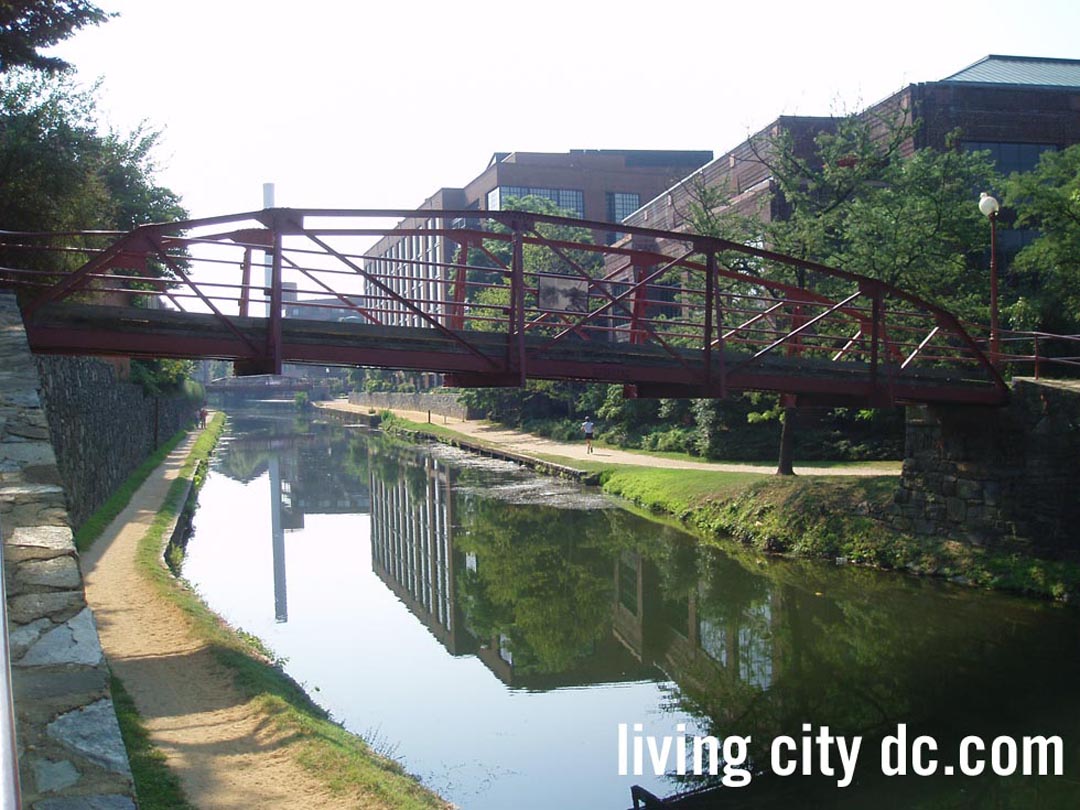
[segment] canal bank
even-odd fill
[[[948,537],[922,537],[899,531],[885,519],[899,482],[899,466],[876,463],[798,466],[795,478],[773,476],[771,466],[698,462],[661,455],[600,448],[593,455],[585,455],[583,446],[554,441],[482,423],[437,417],[427,422],[424,413],[398,411],[385,427],[403,437],[439,441],[517,461],[524,460],[541,473],[546,465],[577,471],[570,476],[597,485],[649,512],[671,516],[709,542],[729,546],[733,542],[755,553],[835,561],[946,579],[955,583],[1065,601],[1080,599],[1080,564],[1035,557],[1020,552],[983,547]],[[368,410],[339,401],[322,405],[322,413],[364,414]]]
[[[251,638],[223,624],[192,591],[173,578],[162,561],[162,551],[184,507],[198,464],[206,462],[223,419],[219,415],[199,441],[176,449],[136,492],[127,508],[83,556],[88,599],[96,612],[106,655],[138,711],[150,740],[179,778],[186,800],[196,807],[272,806],[278,808],[336,807],[413,808],[444,807],[443,802],[402,773],[400,766],[371,752],[362,742],[333,723]],[[178,807],[174,798],[155,806]]]

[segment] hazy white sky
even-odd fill
[[[494,151],[564,151],[574,148],[709,149],[722,153],[781,114],[825,114],[861,108],[913,82],[941,79],[990,53],[1080,58],[1080,4],[1076,0],[852,2],[599,1],[489,2],[279,0],[97,0],[119,17],[95,29],[83,31],[52,51],[75,64],[86,83],[103,77],[103,119],[125,130],[144,120],[163,130],[161,181],[181,194],[193,216],[206,216],[261,208],[263,181],[276,183],[278,205],[304,207],[413,208],[440,186],[461,186],[481,171]]]

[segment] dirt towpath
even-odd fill
[[[595,447],[593,454],[587,454],[584,442],[561,442],[479,420],[446,419],[433,413],[431,417],[433,423],[459,433],[466,437],[519,454],[535,456],[558,456],[579,461],[589,460],[603,463],[677,469],[689,469],[770,474],[776,470],[776,464],[705,462],[668,458],[653,454],[628,452],[620,449]],[[841,465],[823,467],[795,465],[795,473],[801,475],[852,476],[900,475],[900,462],[882,462],[873,464]],[[321,408],[346,412],[367,413],[368,408],[337,400],[318,404]],[[429,413],[394,409],[396,414],[415,422],[427,422]]]
[[[87,598],[97,618],[102,643],[111,666],[131,694],[155,745],[166,754],[169,767],[177,773],[191,802],[203,810],[261,808],[281,810],[364,806],[332,796],[294,761],[289,745],[260,712],[242,698],[234,687],[231,674],[215,661],[209,649],[192,634],[186,617],[178,608],[162,599],[136,568],[136,547],[152,523],[195,438],[189,437],[153,472],[128,505],[82,558]]]

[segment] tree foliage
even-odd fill
[[[1012,303],[1010,314],[1014,325],[1023,328],[1074,331],[1080,321],[1076,313],[1080,310],[1080,144],[1059,152],[1045,151],[1033,172],[1012,175],[1006,185],[1005,203],[1016,211],[1016,227],[1035,229],[1041,234],[1018,253],[1013,264],[1017,284],[1030,298]]]
[[[0,72],[23,66],[32,69],[53,72],[70,67],[62,59],[42,55],[39,50],[52,46],[69,37],[83,27],[100,24],[112,16],[86,0],[12,0],[0,4]]]
[[[157,182],[153,152],[160,133],[142,125],[130,134],[101,129],[96,115],[96,88],[81,88],[70,73],[36,73],[15,69],[0,76],[0,228],[12,231],[53,232],[96,230],[128,230],[143,223],[187,218],[178,195]],[[133,361],[131,376],[151,393],[176,391],[191,371],[191,364],[180,361]],[[84,254],[59,252],[28,254],[16,247],[0,249],[0,264],[19,267],[33,263],[36,269],[60,272],[74,269],[85,260]],[[87,247],[102,247],[101,240],[88,237]],[[163,267],[149,268],[157,274],[167,275]],[[142,282],[131,283],[136,290]]]
[[[173,359],[150,359],[148,360],[135,360],[131,362],[130,380],[142,386],[145,392],[152,395],[173,394],[184,390],[186,382],[194,371],[194,361]]]
[[[154,181],[158,168],[152,154],[161,134],[144,125],[127,134],[109,130],[103,133],[96,117],[96,87],[81,88],[70,74],[44,75],[15,70],[0,78],[0,222],[9,230],[48,230],[129,229],[139,224],[187,217],[178,195]]]
[[[578,250],[561,251],[562,255],[545,246],[525,244],[523,248],[523,266],[528,273],[576,274],[573,264],[588,272],[595,273],[599,265],[599,254]],[[526,232],[525,236],[538,235],[547,240],[590,244],[594,241],[590,229],[567,225],[539,222]],[[506,198],[502,210],[570,218],[574,217],[572,212],[561,208],[549,199],[533,195]],[[489,240],[485,246],[507,267],[511,264],[511,243],[503,240]],[[498,233],[509,233],[509,229],[499,223],[491,229]]]
[[[988,239],[985,223],[974,203],[978,190],[996,187],[998,178],[988,154],[951,148],[908,150],[917,126],[902,119],[863,115],[840,118],[833,129],[819,134],[809,157],[799,153],[789,132],[782,131],[757,151],[771,170],[786,216],[766,224],[766,242],[779,252],[882,280],[941,305],[965,317],[986,319],[988,293],[985,272],[977,265]],[[795,282],[829,295],[829,282],[795,272]],[[773,272],[792,273],[776,267]]]

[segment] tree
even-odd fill
[[[770,168],[780,202],[773,208],[784,215],[764,225],[765,242],[779,252],[875,278],[942,305],[963,318],[987,320],[987,285],[973,263],[986,239],[985,225],[972,202],[973,190],[995,186],[997,175],[987,154],[966,152],[951,146],[942,151],[929,148],[908,151],[917,127],[898,113],[895,118],[855,114],[837,120],[832,128],[817,134],[809,154],[799,151],[790,132],[782,131],[755,145],[755,153]],[[834,295],[834,282],[827,277],[815,277],[796,267],[764,264],[761,274],[827,295]],[[783,419],[778,474],[792,474],[792,450],[798,413],[794,403],[786,402],[771,412]]]
[[[580,250],[564,251],[562,256],[546,246],[527,244],[523,246],[523,262],[526,272],[564,274],[573,272],[567,259],[584,269],[595,273],[600,264],[599,254]],[[548,198],[532,195],[520,197],[509,197],[503,201],[503,210],[569,218],[573,218],[573,212],[561,208]],[[589,244],[593,242],[591,231],[585,228],[541,222],[535,225],[535,233],[547,240],[574,242]],[[511,244],[502,240],[491,240],[485,247],[504,264],[509,267],[511,258]],[[491,229],[498,233],[509,233],[509,229],[499,223]]]
[[[130,381],[142,386],[145,392],[150,395],[173,394],[183,391],[186,382],[190,377],[194,368],[194,360],[162,359],[136,360],[131,363]]]
[[[128,135],[114,131],[101,132],[96,117],[96,86],[86,89],[77,85],[70,74],[43,75],[16,70],[0,77],[0,220],[6,229],[44,231],[104,229],[128,229],[147,222],[187,218],[178,195],[155,182],[157,167],[152,155],[160,134],[143,125]]]
[[[1011,320],[1019,328],[1073,331],[1078,327],[1080,306],[1080,144],[1064,150],[1044,152],[1033,172],[1011,175],[1006,184],[1005,203],[1016,211],[1016,227],[1038,229],[1040,234],[1016,255],[1012,269],[1017,276],[1016,282],[1026,299],[1012,305]]]
[[[529,380],[523,388],[469,389],[460,394],[461,402],[484,413],[487,417],[515,425],[531,419],[571,415],[582,388],[581,384]],[[469,293],[470,329],[499,332],[506,329],[511,293],[508,275],[499,265],[511,267],[512,245],[505,239],[488,239],[484,246],[487,253],[473,248],[469,258],[471,283],[481,282],[490,285]],[[568,276],[579,280],[581,269],[591,276],[598,275],[602,260],[598,252],[571,249],[555,251],[546,246],[525,243],[522,249],[522,266],[531,287],[538,274]],[[525,235],[536,234],[548,240],[592,244],[592,234],[588,229],[569,225],[538,222]],[[572,214],[545,198],[531,195],[504,200],[504,210],[571,218]],[[528,293],[525,302],[526,308],[536,307],[536,294]],[[510,232],[506,226],[497,223],[491,230],[502,235]],[[562,328],[565,324],[561,322],[547,329]]]
[[[128,230],[143,223],[187,218],[178,195],[155,181],[157,167],[152,157],[159,133],[143,126],[128,134],[113,131],[101,132],[97,122],[95,88],[85,89],[78,86],[70,73],[41,74],[15,69],[0,76],[0,228],[13,231],[54,232],[94,230]],[[27,266],[59,273],[73,270],[85,260],[85,255],[77,252],[27,252],[15,247],[0,248],[0,265]],[[131,375],[151,391],[175,389],[192,368],[177,361],[135,362]],[[85,247],[103,247],[101,238],[87,237]],[[169,275],[161,265],[149,269],[154,274]],[[131,289],[140,289],[143,282],[131,282]],[[74,241],[65,236],[65,248]]]
[[[986,285],[975,264],[988,239],[985,224],[972,202],[977,190],[996,186],[998,178],[988,154],[954,149],[955,132],[945,150],[926,148],[910,152],[908,147],[918,127],[898,117],[862,116],[839,118],[833,130],[818,134],[809,157],[799,153],[790,134],[784,131],[756,150],[772,172],[786,215],[766,225],[766,241],[779,252],[876,278],[933,301],[964,317],[987,319]],[[796,276],[796,283],[829,294],[821,282]]]
[[[0,4],[0,73],[21,66],[51,72],[67,69],[69,65],[60,58],[43,56],[38,50],[57,44],[85,26],[100,24],[112,16],[86,0],[13,0]]]

